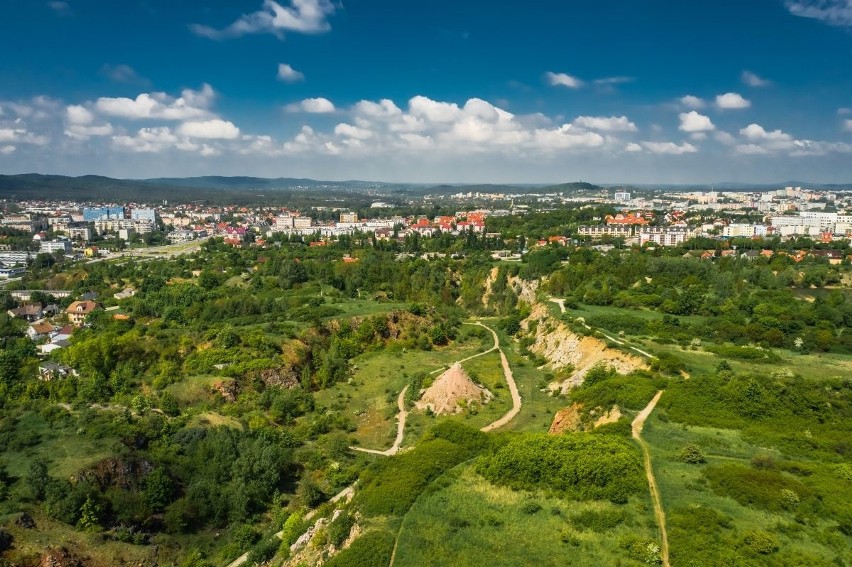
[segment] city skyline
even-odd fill
[[[243,0],[228,3],[142,1],[113,6],[86,0],[28,2],[13,0],[0,27],[0,49],[16,55],[0,60],[0,173],[102,174],[123,178],[204,175],[249,175],[420,182],[554,182],[580,179],[598,183],[707,183],[725,181],[763,183],[797,179],[823,183],[852,182],[852,2],[848,0],[769,0],[680,3],[671,1],[542,3],[522,8],[478,1],[430,3],[427,7],[388,2],[342,4],[325,0]]]

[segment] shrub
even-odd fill
[[[339,548],[347,539],[355,523],[355,519],[351,514],[344,512],[339,515],[335,520],[331,522],[328,528],[328,534],[330,541],[334,546]]]
[[[772,511],[779,511],[784,508],[785,502],[782,491],[786,489],[794,493],[801,498],[810,496],[810,490],[797,480],[786,477],[780,472],[772,470],[757,470],[733,464],[715,466],[708,466],[703,472],[708,479],[714,492],[725,496],[729,496],[744,506],[750,506]]]
[[[704,454],[698,446],[690,443],[684,446],[680,451],[678,457],[680,461],[689,464],[702,464],[706,462],[706,458]]]
[[[744,537],[743,544],[751,551],[760,554],[769,555],[779,550],[779,544],[777,538],[772,534],[768,532],[760,530],[749,531]]]
[[[624,536],[619,542],[620,546],[626,551],[629,557],[644,564],[655,565],[661,563],[660,548],[659,544],[655,540],[644,539],[634,536]]]
[[[466,460],[469,453],[464,448],[443,439],[434,439],[420,444],[410,451],[376,462],[363,473],[361,479],[363,488],[356,494],[355,502],[365,516],[398,515],[405,513],[428,484],[446,470]]]
[[[390,532],[374,530],[364,534],[353,542],[351,546],[339,553],[326,563],[326,567],[385,567],[389,564],[395,541],[394,535]]]
[[[513,437],[507,444],[481,460],[477,468],[478,472],[491,482],[521,490],[546,489],[575,499],[607,499],[617,502],[625,502],[629,496],[640,492],[644,485],[640,455],[637,448],[627,440],[612,436],[578,433],[570,436],[551,436],[544,434],[520,434]]]
[[[247,561],[248,565],[260,565],[268,561],[274,557],[279,548],[280,543],[277,538],[264,538],[253,547],[249,553]]]
[[[606,509],[604,510],[587,510],[571,517],[571,522],[578,530],[589,530],[597,532],[604,532],[613,528],[623,522],[625,516],[623,511],[618,509]]]
[[[7,550],[11,547],[13,540],[13,536],[8,532],[4,530],[0,529],[0,553],[1,553]]]
[[[538,502],[532,501],[526,501],[521,507],[521,511],[525,514],[532,515],[540,511],[542,507]]]

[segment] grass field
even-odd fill
[[[743,439],[738,431],[698,427],[688,427],[673,423],[663,423],[653,413],[642,434],[651,448],[653,464],[667,516],[672,565],[714,565],[718,563],[750,565],[845,565],[852,561],[848,540],[834,530],[830,522],[813,518],[802,520],[792,511],[772,512],[742,505],[731,498],[714,493],[702,472],[706,466],[735,463],[748,467],[753,457],[763,454],[780,460],[783,456],[773,448],[756,446]],[[777,540],[778,550],[770,554],[754,554],[745,541],[749,534],[757,531],[770,533]],[[707,465],[685,464],[678,459],[678,451],[687,443],[695,444],[705,450]],[[719,519],[718,524],[699,519],[705,516]],[[706,547],[712,541],[713,548]]]
[[[50,475],[66,478],[93,464],[119,451],[120,444],[118,440],[106,438],[93,439],[78,432],[76,426],[53,426],[38,413],[29,412],[24,414],[15,426],[15,436],[19,439],[28,439],[35,442],[32,446],[20,446],[25,444],[11,444],[2,456],[10,475],[21,476],[26,474],[29,463],[36,459],[43,459],[47,462]]]
[[[370,351],[353,359],[356,370],[351,380],[317,392],[315,396],[318,404],[344,411],[355,423],[357,430],[353,435],[361,447],[383,449],[391,445],[396,434],[396,424],[394,418],[397,412],[397,396],[415,374],[435,370],[483,350],[483,344],[478,338],[461,343],[457,342],[445,347],[428,351],[387,348],[381,351]]]
[[[476,566],[513,567],[517,565],[553,566],[642,565],[626,557],[619,543],[624,536],[635,536],[646,541],[655,538],[653,523],[644,500],[634,499],[622,507],[605,502],[572,502],[541,493],[518,491],[493,486],[475,473],[471,463],[465,463],[445,474],[424,492],[402,521],[394,567],[446,566]],[[577,519],[579,514],[590,511],[614,514],[613,525],[594,531]]]

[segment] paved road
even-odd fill
[[[641,433],[646,420],[657,404],[664,391],[660,390],[649,403],[636,417],[632,423],[632,436],[640,446],[643,454],[643,459],[646,476],[648,482],[654,508],[655,517],[660,530],[661,544],[660,550],[663,567],[670,567],[669,558],[669,549],[667,537],[665,513],[663,509],[660,492],[653,471],[648,445],[641,437]]]

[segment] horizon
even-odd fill
[[[806,179],[815,184],[846,184],[852,177],[852,78],[847,71],[852,50],[852,13],[846,0],[765,0],[698,3],[605,0],[571,5],[551,0],[511,11],[481,0],[439,1],[426,8],[398,5],[341,5],[328,0],[240,0],[216,6],[194,0],[176,6],[162,0],[105,5],[94,0],[14,1],[0,28],[0,47],[21,55],[0,61],[0,174],[98,175],[128,179],[216,175],[326,179],[392,179],[386,183],[441,184],[549,184],[555,179],[581,179],[593,184],[618,184],[605,179],[620,178],[637,185],[776,184],[778,179]],[[736,182],[706,182],[722,170]]]

